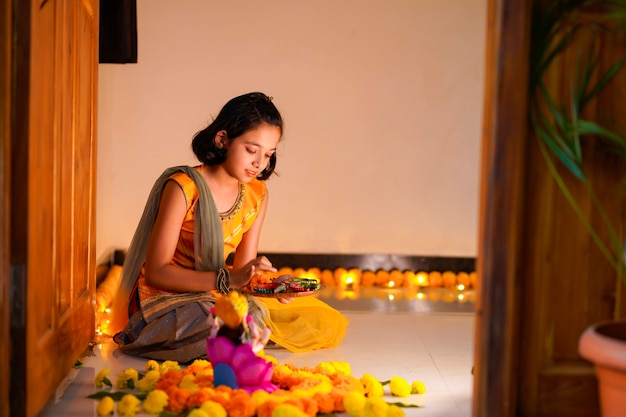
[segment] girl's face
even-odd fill
[[[272,154],[276,151],[276,148],[281,136],[281,132],[279,127],[262,123],[257,128],[249,130],[242,135],[230,141],[227,153],[227,158],[223,165],[228,174],[243,183],[246,183],[257,177],[266,167]]]

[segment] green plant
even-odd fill
[[[585,108],[609,84],[622,68],[626,58],[621,58],[603,73],[599,73],[600,61],[600,35],[607,33],[618,36],[621,29],[626,28],[626,0],[554,0],[546,2],[535,1],[533,10],[529,76],[530,100],[530,121],[539,143],[541,152],[554,179],[598,247],[626,283],[626,268],[623,260],[624,246],[621,233],[617,229],[600,202],[584,169],[582,141],[592,137],[600,140],[607,151],[615,153],[626,159],[626,139],[617,132],[584,117]],[[605,242],[598,234],[574,197],[554,161],[559,161],[584,185],[609,232],[609,241]],[[564,100],[555,99],[545,84],[546,73],[557,58],[572,53],[576,54],[576,64],[569,73],[562,75],[569,86],[568,97]]]

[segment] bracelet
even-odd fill
[[[230,273],[228,269],[224,268],[219,268],[217,271],[216,282],[216,286],[218,291],[223,294],[228,294],[230,291]]]

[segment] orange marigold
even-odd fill
[[[227,411],[229,417],[253,417],[256,413],[256,405],[252,398],[246,391],[242,390],[237,390],[230,395],[230,400],[225,407]]]
[[[313,398],[316,402],[318,406],[318,409],[321,414],[330,414],[335,412],[335,403],[331,394],[319,392],[316,392],[313,396]]]
[[[341,390],[337,389],[333,389],[330,394],[329,394],[332,399],[334,403],[334,408],[336,413],[342,413],[346,411],[343,402],[343,398],[346,392],[346,391]]]
[[[168,396],[168,403],[165,409],[172,412],[179,413],[186,410],[187,401],[190,395],[189,391],[185,389],[180,388],[177,386],[173,385],[167,388],[166,392]]]
[[[214,385],[214,377],[213,375],[209,375],[203,374],[204,375],[200,375],[195,378],[195,384],[196,384],[200,387],[208,388],[212,388]]]
[[[213,399],[215,391],[210,388],[200,388],[189,395],[188,399],[186,404],[188,409],[194,408],[195,407],[199,407],[205,402]]]
[[[264,402],[257,407],[257,417],[272,417],[272,415],[274,411],[281,403],[281,402],[271,399],[269,400]]]
[[[314,399],[307,397],[298,398],[300,404],[298,407],[308,415],[311,417],[315,417],[318,413],[319,407],[317,403]]]
[[[161,375],[154,389],[159,389],[165,391],[172,385],[177,386],[182,379],[182,375],[179,371],[175,370],[169,370]]]
[[[215,391],[215,393],[212,399],[212,401],[216,402],[223,406],[226,410],[228,404],[230,401],[230,392],[225,392],[221,390],[218,389],[222,387],[218,387]]]

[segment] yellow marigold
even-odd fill
[[[157,383],[160,377],[160,374],[158,370],[150,370],[144,375],[145,376],[136,382],[135,387],[139,390],[143,392],[147,392],[155,389]]]
[[[200,408],[202,410],[206,413],[208,417],[227,417],[226,411],[222,405],[214,401],[209,400],[203,403]]]
[[[347,376],[351,374],[351,367],[347,362],[343,361],[335,361],[331,362],[322,362],[316,366],[315,371],[318,372],[327,374],[342,373]]]
[[[382,383],[376,378],[372,375],[367,373],[362,376],[360,380],[364,387],[365,391],[365,395],[368,397],[382,397],[384,394],[384,389]]]
[[[291,404],[284,403],[277,406],[272,413],[272,417],[309,417],[306,413],[296,406]]]
[[[132,394],[125,394],[122,398],[117,405],[117,413],[122,417],[134,417],[136,413],[140,411],[140,400]]]
[[[411,393],[411,387],[407,381],[403,378],[398,376],[393,376],[390,381],[390,388],[392,395],[400,397],[408,397]]]
[[[405,413],[403,409],[395,404],[390,404],[387,411],[386,417],[405,417]]]
[[[194,409],[187,414],[187,417],[209,417],[209,416],[204,410],[196,408],[197,409]]]
[[[211,363],[207,360],[203,359],[196,359],[190,366],[194,367],[199,369],[212,368],[212,367]]]
[[[257,390],[251,394],[251,397],[257,407],[264,402],[268,400],[271,394],[264,390],[260,389],[258,390]]]
[[[160,366],[160,372],[161,374],[165,373],[170,370],[173,370],[180,371],[181,368],[178,362],[174,361],[164,361]]]
[[[138,380],[138,371],[132,368],[129,368],[117,375],[117,387],[120,389],[130,388],[134,388],[136,383]]]
[[[163,412],[168,403],[168,397],[167,393],[161,390],[156,389],[149,392],[143,404],[143,408],[146,413],[150,414],[157,415]]]
[[[199,387],[195,382],[195,375],[191,374],[190,374],[183,376],[182,380],[178,383],[179,387],[187,390],[191,393],[195,392]]]
[[[146,363],[145,368],[146,372],[153,370],[159,371],[160,367],[157,361],[153,360],[148,360]]]
[[[386,417],[388,411],[389,405],[381,398],[378,397],[374,398],[367,398],[365,402],[363,407],[361,417]]]
[[[411,387],[411,394],[424,394],[426,391],[426,387],[424,383],[420,381],[413,381]]]
[[[345,394],[343,398],[343,404],[347,413],[352,417],[359,417],[361,414],[366,401],[366,397],[360,392],[356,391],[352,391]]]
[[[112,372],[107,368],[103,368],[96,376],[94,382],[96,387],[99,388],[103,388],[104,385],[113,386],[108,378],[108,375]]]
[[[264,350],[261,351],[256,354],[261,357],[267,361],[272,363],[276,366],[278,363],[278,359],[272,356],[266,354]]]
[[[99,416],[104,417],[109,415],[113,413],[115,403],[111,396],[104,396],[99,402],[96,408],[96,411]]]

